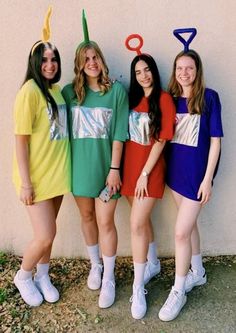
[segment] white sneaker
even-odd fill
[[[23,299],[28,305],[33,306],[35,307],[40,305],[43,301],[43,297],[42,296],[36,287],[32,279],[32,278],[25,280],[23,280],[19,279],[19,271],[18,271],[14,278],[14,283],[15,285],[18,289]]]
[[[153,263],[148,261],[146,264],[144,275],[144,285],[145,285],[155,276],[160,273],[161,269],[160,260],[158,260],[157,264],[153,264]]]
[[[42,277],[38,279],[36,274],[35,278],[34,276],[34,281],[36,286],[43,296],[46,301],[52,303],[57,302],[59,299],[59,294],[58,290],[54,287],[50,280],[50,278],[48,274],[43,275]]]
[[[132,317],[135,319],[140,319],[144,317],[146,313],[147,309],[147,307],[145,295],[147,294],[147,290],[145,288],[144,290],[144,285],[142,286],[136,287],[134,284],[133,286],[133,294],[130,299],[131,304],[132,302],[131,309]]]
[[[101,279],[102,274],[102,270],[103,268],[102,264],[92,264],[87,280],[87,284],[88,288],[92,290],[96,290],[100,288],[101,287],[102,277]]]
[[[113,280],[103,280],[102,283],[102,285],[99,297],[99,307],[102,308],[107,308],[111,306],[114,303],[115,299],[115,281]]]
[[[186,295],[179,292],[172,287],[172,289],[166,301],[162,307],[159,312],[159,316],[160,320],[165,321],[170,321],[176,318],[185,304],[187,300],[187,299]]]
[[[198,274],[197,270],[191,269],[190,269],[187,275],[185,283],[185,291],[188,292],[189,292],[196,286],[204,285],[207,281],[207,277],[204,269],[203,275],[198,275]]]

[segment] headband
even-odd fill
[[[197,33],[197,32],[196,28],[184,28],[180,29],[175,29],[173,32],[174,36],[184,45],[184,52],[188,52],[189,50],[189,46],[192,41],[196,35]],[[186,41],[181,35],[179,35],[183,33],[190,33],[190,35],[188,39]]]
[[[36,43],[32,48],[31,53],[32,56],[37,46],[44,43],[48,42],[50,38],[51,34],[50,23],[50,19],[52,11],[52,7],[50,5],[49,7],[46,14],[44,21],[44,23],[42,31],[41,40]]]

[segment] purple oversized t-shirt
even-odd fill
[[[223,133],[221,117],[221,106],[218,94],[213,90],[206,88],[205,91],[205,102],[203,114],[201,115],[196,114],[192,115],[189,114],[187,109],[186,98],[180,97],[177,100],[176,104],[177,108],[176,119],[176,126],[174,138],[168,145],[166,153],[167,159],[167,169],[166,182],[169,187],[178,193],[190,199],[198,201],[197,196],[198,190],[206,171],[211,137],[223,137]]]

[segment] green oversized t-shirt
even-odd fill
[[[24,84],[17,94],[14,109],[14,118],[15,128],[14,133],[17,135],[29,135],[29,164],[31,181],[36,195],[35,202],[44,200],[58,196],[70,192],[71,182],[70,148],[68,131],[68,127],[66,105],[58,85],[53,85],[50,92],[57,104],[58,108],[58,121],[52,119],[51,107],[47,107],[46,101],[35,81],[31,79]],[[13,181],[16,187],[17,192],[19,193],[21,184],[21,178],[19,172],[16,156],[14,156],[13,169]]]
[[[103,95],[99,92],[95,92],[86,86],[86,97],[82,105],[79,105],[77,98],[73,89],[72,84],[65,86],[62,92],[67,104],[69,115],[70,131],[72,154],[72,191],[74,195],[94,198],[99,196],[99,194],[104,187],[111,163],[113,141],[119,141],[123,142],[127,139],[128,121],[128,99],[126,91],[119,82],[115,82],[109,91]]]

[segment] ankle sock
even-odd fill
[[[88,246],[87,245],[87,249],[91,264],[91,265],[96,264],[100,264],[101,260],[100,261],[99,246],[98,244],[94,244],[96,245]]]
[[[26,280],[32,278],[32,271],[25,271],[22,267],[21,265],[21,267],[18,274],[20,280]]]
[[[107,257],[109,256],[102,255],[103,259],[104,270],[103,275],[103,279],[106,280],[115,280],[114,271],[115,265],[116,255],[115,255],[111,257]]]
[[[49,263],[42,263],[44,264],[38,263],[37,266],[37,270],[36,272],[37,278],[41,278],[43,276],[48,274],[49,270]]]
[[[157,264],[158,261],[157,256],[158,256],[157,251],[157,245],[155,241],[154,241],[150,243],[149,244],[147,258],[147,260],[154,264]]]
[[[185,284],[186,276],[180,276],[176,274],[175,277],[174,289],[178,291],[178,292],[185,293]]]
[[[136,287],[139,286],[144,285],[144,275],[146,264],[147,263],[138,263],[134,262],[134,283],[133,283]]]
[[[198,275],[203,275],[205,274],[205,270],[203,266],[202,259],[202,258],[201,254],[196,254],[198,255],[192,255],[191,260],[191,268],[195,270],[196,270]]]

